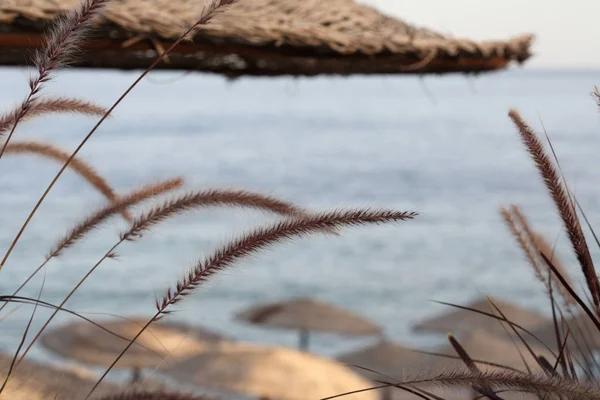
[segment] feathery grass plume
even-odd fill
[[[164,203],[135,219],[131,228],[121,233],[119,241],[110,248],[100,259],[84,276],[62,301],[59,307],[63,307],[73,295],[105,259],[116,257],[116,249],[125,241],[133,241],[141,237],[144,232],[171,217],[195,208],[215,206],[234,206],[256,208],[290,216],[297,217],[297,207],[270,197],[245,191],[217,190],[209,190],[200,192],[189,193]],[[21,362],[49,324],[60,310],[56,309],[40,329],[37,334],[27,347],[19,361]]]
[[[128,390],[121,393],[113,394],[106,396],[99,397],[98,400],[219,400],[219,398],[179,393],[173,392],[169,392],[162,390],[149,390],[145,389],[137,390]]]
[[[518,373],[524,373],[524,372],[516,368],[497,363],[482,360],[478,359],[472,359],[475,363],[480,365],[504,369]],[[461,357],[453,355],[435,352],[428,351],[414,350],[410,350],[416,353],[421,354],[428,355],[436,357],[449,359],[460,360],[462,361]],[[362,368],[364,367],[356,366],[355,367]]]
[[[501,390],[535,394],[543,396],[548,395],[571,400],[600,400],[600,387],[592,381],[578,381],[558,376],[549,376],[538,374],[521,374],[503,371],[486,371],[477,373],[466,370],[459,371],[446,372],[430,376],[425,376],[404,380],[399,384],[404,385],[432,384],[444,387],[463,387],[482,382]],[[359,390],[338,394],[320,400],[330,400],[347,396],[351,394],[380,389],[384,387],[394,387],[398,385],[391,382],[379,382],[383,384]]]
[[[118,198],[112,203],[97,210],[80,222],[58,241],[56,245],[52,248],[47,256],[48,259],[61,255],[62,250],[72,247],[74,244],[105,221],[114,215],[122,212],[130,207],[152,198],[180,188],[183,183],[183,179],[179,177],[161,182],[147,185]]]
[[[34,63],[37,68],[37,76],[29,78],[30,92],[17,111],[9,134],[0,152],[0,159],[4,153],[7,145],[10,141],[19,122],[33,107],[37,101],[37,97],[44,84],[50,80],[53,72],[67,64],[74,55],[91,25],[92,20],[109,0],[83,0],[79,7],[65,17],[58,20],[53,29],[46,37],[46,45],[35,54]]]
[[[510,110],[509,116],[518,129],[523,143],[534,161],[555,204],[565,227],[566,231],[583,273],[594,304],[597,311],[600,311],[600,285],[581,225],[578,219],[573,202],[563,185],[560,177],[553,163],[546,153],[544,146],[531,128],[525,122],[516,110]]]
[[[42,270],[51,259],[60,255],[64,249],[72,247],[87,234],[95,229],[115,214],[123,212],[123,210],[149,199],[179,188],[183,183],[183,178],[176,178],[145,186],[119,198],[113,203],[103,207],[93,213],[75,226],[62,238],[58,242],[50,251],[45,260],[14,292],[13,296],[17,295],[36,275],[41,270]],[[1,312],[7,304],[0,306]]]
[[[179,302],[218,272],[230,267],[237,261],[259,251],[281,242],[332,229],[347,227],[356,227],[371,224],[380,224],[410,220],[417,216],[417,212],[402,212],[387,210],[358,209],[345,211],[339,210],[312,215],[302,218],[282,221],[274,225],[257,229],[218,249],[210,256],[200,261],[185,275],[178,281],[173,289],[169,288],[161,300],[156,300],[156,313],[132,339],[126,347],[106,370],[88,394],[86,400],[91,396],[94,391],[125,353],[149,326],[171,312],[168,308]]]
[[[43,202],[58,180],[72,161],[83,147],[89,140],[102,124],[136,86],[177,46],[188,37],[191,33],[196,32],[204,25],[208,23],[217,14],[223,11],[237,2],[239,0],[212,0],[209,5],[204,8],[202,13],[197,21],[191,26],[178,38],[172,43],[170,47],[160,54],[144,72],[125,90],[88,133],[69,157],[47,187],[27,217],[11,243],[0,263],[0,270],[5,266],[11,254],[22,235]],[[14,132],[15,124],[11,132]],[[2,152],[6,147],[4,145]]]
[[[599,108],[600,106],[600,89],[599,87],[595,87],[593,92],[592,95],[598,106]]]
[[[38,76],[31,83],[31,87],[35,88],[38,84],[42,84],[46,82],[50,79],[53,72],[69,63],[78,51],[89,30],[94,19],[109,0],[83,0],[79,6],[69,14],[64,17],[59,19],[47,36],[45,46],[37,52],[34,58],[34,63],[38,70]]]
[[[510,211],[501,207],[501,213],[509,229],[526,255],[528,260],[533,268],[536,276],[545,286],[548,291],[550,288],[550,281],[547,275],[542,271],[547,269],[544,262],[539,256],[539,252],[543,253],[554,262],[555,267],[559,270],[567,282],[571,283],[565,268],[556,255],[553,249],[543,235],[533,230],[526,216],[518,206],[514,204],[510,206]],[[574,300],[552,273],[550,275],[566,305],[571,306],[575,304]]]
[[[190,270],[188,274],[178,281],[173,289],[168,289],[162,299],[155,302],[159,315],[165,314],[168,307],[180,301],[182,297],[187,295],[214,274],[230,266],[240,259],[279,242],[315,233],[329,228],[333,229],[346,226],[358,226],[368,224],[376,224],[413,219],[418,214],[411,212],[399,212],[383,210],[365,210],[336,211],[308,216],[304,218],[279,222],[273,226],[256,230],[232,242],[213,253],[213,255],[197,263],[195,267]]]
[[[184,33],[181,37],[182,40],[193,40],[193,36],[199,32],[203,27],[203,26],[207,24],[215,17],[226,10],[231,6],[235,5],[239,0],[206,0],[204,5],[201,11],[201,15],[199,20]]]
[[[94,116],[102,116],[106,111],[106,109],[93,103],[77,99],[58,97],[60,98],[40,99],[33,104],[28,112],[21,117],[21,121],[48,114],[55,113],[70,113]],[[12,126],[14,125],[18,117],[18,109],[3,115],[0,119],[0,137]]]
[[[600,399],[600,388],[597,384],[590,382],[581,382],[557,376],[547,376],[539,374],[528,374],[526,375],[503,371],[488,371],[477,373],[469,371],[455,371],[457,372],[443,373],[432,377],[402,382],[404,384],[431,383],[444,386],[464,386],[480,382],[484,382],[496,389],[503,389],[520,392],[524,392],[542,395],[554,395],[568,399],[583,399],[596,400]]]
[[[537,278],[541,281],[545,283],[545,279],[537,255],[531,246],[531,243],[527,239],[517,224],[512,212],[504,207],[500,207],[500,212],[508,228],[525,254],[526,257],[532,267]]]
[[[6,150],[6,154],[27,154],[40,156],[62,163],[69,159],[70,153],[50,143],[37,141],[21,141],[14,142],[7,146]],[[115,192],[106,179],[101,176],[93,167],[81,159],[75,157],[69,165],[70,168],[86,180],[109,200],[114,203],[118,197]],[[126,209],[119,211],[127,221],[133,220]]]
[[[275,198],[257,193],[241,190],[222,190],[215,189],[203,191],[192,192],[165,202],[136,218],[129,229],[120,235],[127,240],[138,237],[153,226],[175,215],[183,213],[199,207],[216,206],[238,206],[263,210],[289,217],[299,218],[309,216],[306,212],[292,204]]]

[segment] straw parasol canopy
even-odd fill
[[[135,390],[129,389],[100,398],[97,400],[225,400],[225,399],[213,397],[209,397],[204,395],[199,395],[184,393],[180,393],[176,391],[158,390]]]
[[[233,77],[293,75],[297,76],[369,74],[483,72],[505,68],[512,62],[522,63],[530,57],[531,34],[505,40],[481,42],[467,39],[449,37],[430,30],[416,27],[352,0],[241,0],[214,19],[189,42],[179,45],[158,68],[206,71]],[[157,54],[163,51],[201,16],[202,0],[122,0],[110,2],[99,18],[94,35],[82,46],[86,53],[74,64],[81,67],[102,68],[138,69],[147,67]],[[80,0],[3,0],[0,5],[0,65],[24,65],[31,48],[43,44],[42,32],[51,22],[78,4]]]
[[[237,314],[235,318],[249,323],[277,329],[292,329],[300,331],[300,337],[299,348],[306,350],[308,346],[308,335],[310,331],[315,331],[353,336],[362,336],[377,335],[381,332],[380,327],[362,317],[336,307],[311,298],[298,298],[287,301],[267,304],[252,307]]]
[[[25,359],[14,371],[2,393],[4,398],[12,400],[26,400],[69,399],[83,398],[93,386],[96,380],[84,377],[67,370],[35,363]],[[4,379],[8,372],[13,356],[2,354],[0,358],[0,376]],[[99,387],[95,396],[99,396],[116,391],[119,387],[103,382]]]
[[[373,346],[340,356],[339,361],[366,369],[357,368],[356,371],[367,378],[375,380],[386,380],[386,377],[400,381],[404,381],[419,377],[466,369],[465,365],[461,360],[445,357],[419,353],[409,348],[387,341],[381,341]],[[504,339],[481,330],[475,330],[469,334],[457,338],[472,359],[489,362],[522,370],[526,370],[519,353],[523,354],[531,369],[541,372],[523,344],[519,342],[513,343],[508,338]],[[429,385],[419,385],[420,388],[437,394],[446,399],[469,399],[473,393],[470,389],[462,388],[455,388],[451,390],[445,390]],[[411,399],[416,397],[400,390],[395,389],[386,391],[384,399]],[[432,351],[436,353],[456,357],[456,351],[449,344]],[[529,343],[535,353],[543,355],[552,362],[554,359],[550,352],[533,343]],[[478,368],[483,371],[496,370],[502,369],[477,362]],[[500,397],[507,399],[513,397],[504,395]]]
[[[414,330],[418,331],[435,332],[445,333],[450,332],[457,335],[461,333],[466,333],[475,329],[479,329],[499,335],[506,335],[506,331],[503,328],[503,323],[490,317],[469,310],[457,309],[452,307],[448,307],[451,311],[423,321],[414,326]],[[533,311],[525,309],[519,307],[497,299],[491,299],[494,303],[511,322],[518,324],[524,328],[530,330],[548,322],[547,318]],[[482,298],[468,305],[467,307],[473,309],[500,316],[486,298]]]
[[[582,313],[577,315],[566,318],[564,322],[569,329],[568,347],[570,352],[577,353],[582,353],[600,350],[600,336],[598,329],[590,319],[588,315]],[[532,333],[546,345],[556,351],[559,347],[557,342],[555,328],[553,320],[550,320],[533,330]],[[561,342],[565,337],[565,330],[560,319],[558,323],[561,330]]]
[[[542,372],[525,345],[518,339],[512,340],[506,335],[502,337],[491,334],[489,332],[479,329],[475,329],[470,334],[466,335],[457,336],[457,339],[472,359],[493,363],[523,371],[527,370],[519,353],[522,354],[530,368]],[[536,355],[541,355],[551,362],[555,361],[554,356],[549,351],[534,340],[528,340],[527,343]],[[438,353],[456,355],[454,349],[448,344],[440,349]],[[497,369],[499,368],[479,364],[479,368],[483,370]]]
[[[42,344],[50,350],[65,357],[77,360],[86,364],[105,366],[109,366],[127,345],[129,340],[134,337],[147,321],[141,318],[126,320],[117,320],[101,323],[103,327],[121,336],[116,336],[92,324],[85,322],[76,322],[51,331],[42,336]],[[213,332],[185,325],[158,322],[151,325],[136,341],[115,366],[117,368],[131,368],[133,372],[133,382],[139,380],[140,370],[144,368],[153,368],[161,364],[165,360],[169,361],[175,360],[195,354],[205,349],[210,344],[227,339]]]
[[[376,372],[368,371],[357,367],[356,371],[361,374],[372,379],[382,379],[382,374],[391,377],[400,378],[416,366],[425,364],[429,362],[432,364],[445,359],[440,359],[419,353],[414,350],[387,340],[383,340],[373,345],[337,357],[338,360],[349,365],[361,367],[369,369]]]
[[[348,353],[338,357],[338,361],[345,363],[354,368],[356,372],[370,379],[375,380],[387,379],[387,377],[401,379],[406,376],[415,375],[424,367],[428,370],[427,366],[439,364],[447,365],[449,360],[419,353],[414,350],[392,342],[388,340],[382,340],[371,346]],[[384,389],[382,399],[386,400],[394,398],[397,389],[391,388]]]
[[[230,343],[223,343],[171,367],[163,369],[165,373],[178,380],[207,388],[277,400],[295,400],[318,399],[346,392],[370,387],[371,383],[339,363],[309,354],[281,347],[266,347],[248,344]],[[348,396],[352,400],[375,400],[378,396],[371,391]]]

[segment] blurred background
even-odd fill
[[[242,262],[215,278],[178,306],[169,319],[200,325],[240,340],[296,346],[297,332],[266,330],[235,321],[234,314],[250,305],[307,295],[366,316],[382,327],[386,338],[425,349],[440,345],[444,336],[413,333],[412,325],[447,309],[430,299],[465,304],[485,294],[509,300],[548,316],[550,311],[546,295],[498,215],[500,205],[519,204],[536,228],[557,242],[558,253],[579,275],[552,204],[506,113],[515,106],[540,133],[545,125],[566,176],[595,227],[600,219],[594,212],[600,204],[600,171],[596,167],[600,136],[600,112],[589,93],[600,83],[600,27],[594,20],[600,13],[600,6],[595,1],[530,1],[526,6],[515,1],[422,1],[417,3],[380,0],[369,3],[408,21],[454,35],[487,40],[529,31],[537,35],[532,60],[524,66],[482,76],[305,78],[243,78],[233,81],[211,75],[180,72],[153,72],[132,92],[80,153],[121,192],[157,179],[184,176],[187,189],[240,188],[270,194],[315,211],[341,207],[388,207],[421,213],[413,222],[343,231],[341,237],[315,236],[280,245]],[[122,245],[119,260],[107,260],[69,303],[70,309],[91,314],[152,315],[155,299],[201,256],[257,225],[275,221],[271,216],[247,211],[202,211],[170,220],[138,242]],[[0,291],[10,293],[44,258],[44,254],[66,230],[93,209],[105,203],[103,198],[68,171],[53,189],[0,274]],[[59,166],[37,158],[10,156],[0,163],[0,248],[6,248]],[[92,235],[65,257],[49,263],[42,299],[58,303],[116,239],[125,222],[117,220]],[[65,70],[46,89],[49,93],[88,99],[109,106],[137,76],[138,72]],[[94,118],[54,116],[20,125],[18,138],[50,140],[72,150],[95,123]],[[0,105],[9,108],[28,93],[26,68],[0,68]],[[311,335],[311,351],[330,357],[369,342],[373,338],[346,340],[329,334]],[[0,347],[14,349],[30,313],[17,312],[4,319]],[[36,346],[33,358],[57,361],[56,355]],[[42,276],[24,293],[36,297]],[[70,319],[61,315],[55,325]]]
[[[573,0],[567,4],[560,0],[530,0],[525,4],[517,0],[492,0],[484,2],[473,0],[455,0],[450,2],[442,0],[427,0],[416,2],[389,0],[365,0],[364,3],[370,4],[415,24],[435,28],[443,33],[459,37],[469,37],[493,40],[506,36],[512,36],[531,31],[536,34],[535,57],[529,61],[528,66],[539,68],[554,68],[597,69],[600,65],[600,55],[597,50],[600,33],[600,27],[595,21],[600,9],[600,4],[592,0]]]

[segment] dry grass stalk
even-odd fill
[[[58,312],[97,268],[108,258],[116,258],[115,250],[126,240],[132,241],[137,239],[148,230],[171,217],[196,208],[214,206],[236,206],[257,208],[285,215],[288,211],[290,216],[297,217],[297,207],[267,196],[244,191],[216,190],[209,190],[201,192],[190,193],[169,201],[165,201],[162,205],[155,208],[135,219],[131,228],[121,234],[118,242],[112,246],[84,276],[64,299],[58,307],[39,330],[37,334],[27,347],[19,361],[21,362]]]
[[[470,371],[475,373],[479,373],[480,371],[475,362],[469,355],[466,350],[454,336],[448,332],[447,337],[451,345],[460,358]],[[493,400],[503,400],[497,396],[491,388],[485,382],[481,382],[477,384],[472,384],[471,386],[476,392],[481,394],[486,397]]]
[[[557,256],[553,248],[549,243],[544,236],[537,232],[534,237],[534,242],[539,252],[543,253],[553,264],[554,266],[569,285],[572,286],[571,280],[562,261]],[[567,292],[562,284],[558,281],[553,274],[552,278],[555,282],[555,286],[568,306],[573,305],[576,303],[572,296]]]
[[[87,234],[95,229],[105,221],[114,215],[121,212],[129,207],[178,188],[183,184],[183,178],[176,178],[165,181],[145,186],[117,199],[114,203],[104,207],[93,213],[69,231],[50,251],[45,260],[14,292],[13,296],[17,295],[23,287],[27,285],[46,265],[51,259],[60,255],[64,249],[72,247]],[[1,312],[7,304],[3,304],[0,308]]]
[[[21,141],[12,143],[6,147],[6,154],[29,154],[41,156],[61,163],[65,163],[69,159],[70,153],[50,143],[35,141]],[[115,202],[118,198],[114,190],[110,185],[107,180],[102,177],[94,168],[79,158],[75,158],[69,165],[70,168],[86,180],[110,201]],[[120,212],[126,220],[130,221],[133,219],[125,209]]]
[[[106,109],[93,103],[81,100],[68,98],[54,98],[52,99],[41,99],[35,102],[27,113],[21,117],[21,121],[23,121],[48,114],[57,113],[71,113],[95,116],[102,116],[106,111]],[[18,118],[18,113],[15,111],[3,115],[0,119],[0,137],[15,124]]]
[[[474,361],[468,354],[464,348],[456,339],[451,333],[448,333],[447,336],[448,339],[453,348],[458,355],[460,359],[464,362],[468,369],[473,372],[478,372],[479,370]]]
[[[118,198],[112,203],[97,210],[80,222],[74,227],[52,248],[47,256],[47,259],[59,256],[64,249],[72,247],[79,240],[102,224],[105,221],[117,213],[121,213],[130,207],[152,198],[180,188],[183,183],[183,178],[176,178],[153,184],[147,185]]]
[[[532,374],[520,374],[504,371],[488,371],[479,373],[475,373],[470,371],[455,371],[457,372],[443,373],[432,377],[401,382],[404,384],[411,384],[432,383],[437,385],[450,386],[468,386],[483,381],[492,386],[495,390],[500,389],[544,395],[553,395],[569,399],[583,399],[596,400],[600,399],[600,388],[595,383],[589,382],[581,382],[556,376],[551,376]]]
[[[522,140],[535,163],[554,202],[565,227],[568,236],[582,270],[596,310],[600,310],[600,283],[598,279],[582,228],[576,214],[574,204],[563,185],[560,176],[551,160],[547,155],[543,144],[533,131],[524,121],[517,111],[511,109],[509,116],[517,127]]]
[[[368,210],[334,211],[300,219],[283,221],[273,226],[256,230],[230,243],[217,251],[211,256],[197,263],[195,267],[190,270],[188,274],[178,281],[174,288],[168,290],[161,300],[157,300],[156,305],[159,315],[165,314],[168,307],[178,302],[214,274],[233,265],[238,260],[274,244],[286,240],[315,233],[321,231],[343,227],[376,224],[413,219],[416,214],[411,212],[374,211]]]
[[[537,256],[523,232],[521,228],[517,224],[515,217],[512,212],[501,206],[500,212],[507,226],[526,256],[535,273],[536,277],[542,282],[546,283],[544,275],[542,273],[542,269]]]
[[[600,388],[594,381],[579,381],[556,376],[549,376],[537,374],[524,374],[502,371],[487,371],[476,373],[465,370],[447,372],[431,376],[419,377],[415,379],[405,380],[399,383],[387,382],[378,379],[379,385],[339,394],[328,397],[320,400],[330,400],[344,397],[353,394],[390,387],[397,387],[401,385],[411,385],[432,384],[445,387],[466,387],[482,381],[490,385],[498,392],[515,392],[528,393],[540,396],[551,396],[572,400],[600,400]]]
[[[553,263],[553,264],[570,285],[571,282],[564,266],[542,234],[535,232],[522,210],[514,204],[510,206],[510,211],[501,207],[501,213],[507,224],[511,232],[525,253],[530,263],[534,270],[536,276],[545,286],[548,291],[550,291],[550,282],[546,272],[547,268],[544,261],[539,255],[540,252],[544,253]],[[553,274],[551,274],[554,283],[565,303],[568,306],[574,305],[575,301]]]
[[[47,196],[58,180],[83,147],[112,112],[139,83],[149,73],[181,42],[188,38],[191,33],[195,32],[211,20],[214,16],[228,7],[236,3],[239,0],[213,0],[203,11],[202,16],[191,26],[176,40],[172,43],[170,47],[160,54],[155,60],[120,96],[106,112],[89,132],[72,153],[59,171],[47,187],[38,201],[29,214],[11,243],[0,264],[0,270],[5,266],[11,254],[22,235],[32,219]],[[14,132],[15,124],[11,133]],[[7,147],[3,146],[3,151]],[[89,2],[94,0],[85,0]]]
[[[44,84],[50,80],[53,72],[59,68],[67,64],[74,55],[84,38],[86,33],[90,26],[93,18],[109,0],[84,0],[78,8],[64,18],[60,19],[47,37],[45,46],[34,56],[34,63],[37,68],[37,76],[29,79],[30,92],[19,108],[14,113],[14,122],[7,138],[0,152],[0,159],[4,153],[7,145],[10,141],[19,122],[34,106],[38,99],[37,97]]]
[[[121,353],[107,369],[96,383],[86,398],[87,400],[106,376],[142,333],[154,322],[171,312],[168,308],[179,302],[211,277],[220,271],[230,267],[237,261],[254,253],[281,242],[316,233],[346,227],[355,227],[370,224],[379,224],[411,220],[418,214],[413,212],[401,212],[385,210],[360,209],[347,211],[334,211],[327,213],[317,214],[303,218],[283,221],[269,227],[260,228],[241,237],[224,246],[205,259],[200,261],[182,278],[178,281],[173,289],[169,288],[163,298],[156,301],[157,312],[136,335]]]
[[[599,87],[595,87],[593,92],[592,95],[595,101],[599,108],[600,106],[600,89]]]
[[[216,206],[235,206],[259,209],[290,217],[298,218],[308,215],[303,210],[290,203],[285,202],[269,196],[262,195],[258,193],[240,190],[205,190],[207,191],[192,192],[166,202],[152,209],[138,217],[134,220],[130,229],[122,233],[122,237],[126,239],[138,237],[153,226],[171,217],[191,210],[199,207]]]
[[[46,37],[46,43],[41,50],[37,52],[34,58],[34,63],[38,70],[38,76],[31,81],[32,90],[39,84],[47,82],[50,78],[51,73],[68,64],[72,59],[79,49],[81,44],[84,40],[94,18],[106,4],[110,0],[83,0],[79,7],[63,18],[58,21],[58,22]]]
[[[199,396],[196,395],[168,392],[161,390],[129,390],[121,393],[100,397],[97,400],[219,400],[215,397]]]

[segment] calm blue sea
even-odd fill
[[[431,299],[464,303],[487,293],[546,313],[550,310],[540,286],[501,222],[497,208],[514,202],[522,206],[536,228],[558,241],[562,256],[576,269],[550,200],[506,115],[509,107],[517,107],[535,128],[544,124],[560,158],[563,169],[593,223],[600,227],[600,167],[600,111],[589,94],[600,81],[600,71],[545,71],[515,70],[481,77],[397,77],[310,79],[242,79],[232,82],[213,76],[173,73],[154,73],[125,100],[80,153],[122,192],[154,180],[183,175],[189,189],[240,188],[272,194],[313,210],[362,206],[417,210],[422,214],[415,221],[394,225],[349,230],[339,237],[317,236],[278,246],[246,260],[212,280],[180,306],[170,318],[208,327],[241,340],[296,346],[295,332],[268,331],[242,325],[231,319],[235,312],[252,304],[299,296],[313,296],[362,314],[382,325],[388,337],[402,343],[428,348],[443,342],[439,337],[413,334],[411,324],[446,310]],[[227,210],[190,213],[163,224],[137,243],[126,243],[119,249],[120,259],[106,261],[67,305],[80,312],[151,316],[154,311],[153,301],[200,257],[254,226],[271,223],[275,218],[251,211]],[[72,225],[105,200],[73,173],[65,173],[40,209],[0,275],[0,292],[8,294],[42,261],[47,250]],[[60,166],[33,157],[7,156],[0,161],[0,250],[3,254],[25,218]],[[116,240],[125,223],[117,219],[48,266],[42,299],[57,303]],[[136,76],[133,72],[64,72],[44,91],[49,94],[82,97],[109,106]],[[91,117],[55,116],[21,125],[14,139],[47,139],[72,150],[96,121]],[[0,104],[4,109],[20,102],[28,90],[25,70],[0,69]],[[30,313],[23,307],[1,322],[0,349],[14,349]],[[313,335],[313,351],[333,356],[366,342],[325,335]],[[59,360],[39,346],[32,355],[35,359]],[[24,293],[36,297],[42,282],[40,278]],[[55,325],[72,320],[62,316]]]

